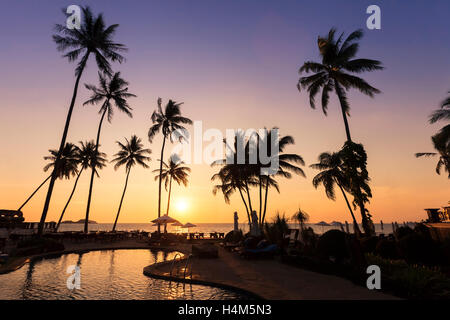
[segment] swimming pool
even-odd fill
[[[64,300],[68,299],[81,300],[85,299],[104,300],[117,299],[132,300],[172,300],[176,299],[197,300],[205,300],[212,299],[216,300],[243,299],[249,298],[239,293],[207,286],[185,284],[150,278],[143,274],[143,268],[153,263],[171,260],[177,252],[167,252],[159,250],[139,249],[135,250],[111,250],[93,251],[85,253],[67,254],[52,258],[47,258],[33,261],[25,265],[20,269],[7,274],[0,275],[0,299],[17,299],[34,300],[39,299],[48,300],[59,299]],[[69,289],[67,285],[67,279],[73,274],[66,272],[70,266],[78,266],[80,271],[80,289]]]

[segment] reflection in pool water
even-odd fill
[[[140,299],[197,299],[201,300],[208,299],[244,299],[247,298],[237,293],[207,286],[184,284],[149,278],[143,274],[143,267],[154,263],[172,259],[177,252],[166,252],[159,250],[107,250],[76,254],[68,254],[55,258],[33,261],[18,270],[8,274],[0,275],[0,299]],[[81,289],[68,290],[66,282],[69,276],[66,269],[72,265],[80,266],[81,280]]]

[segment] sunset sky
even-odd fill
[[[338,1],[182,0],[176,1],[84,1],[76,2],[54,1],[3,1],[0,13],[1,64],[0,91],[0,209],[16,209],[47,176],[42,170],[48,150],[59,145],[74,84],[74,65],[62,58],[51,38],[54,24],[66,22],[61,10],[71,4],[90,5],[95,13],[103,12],[107,24],[120,23],[115,40],[127,46],[126,63],[112,65],[130,84],[130,91],[139,97],[129,100],[134,112],[132,120],[117,110],[111,123],[104,123],[101,139],[101,150],[107,153],[109,161],[117,150],[116,141],[137,134],[152,151],[151,169],[133,168],[119,223],[148,222],[157,216],[158,185],[151,170],[157,169],[162,138],[159,134],[150,145],[147,134],[158,97],[183,102],[182,113],[194,121],[202,121],[203,129],[216,128],[225,133],[225,129],[279,127],[282,135],[293,135],[296,143],[285,151],[303,155],[307,179],[297,176],[290,180],[279,180],[281,192],[269,191],[268,219],[278,211],[290,217],[299,206],[310,214],[311,221],[352,220],[339,193],[335,202],[326,198],[323,188],[316,190],[310,182],[317,171],[308,168],[322,151],[338,151],[345,141],[345,132],[337,98],[332,97],[327,118],[320,109],[311,110],[307,93],[297,91],[298,69],[305,60],[318,60],[317,36],[326,34],[332,26],[348,33],[363,27],[365,34],[357,57],[381,60],[386,69],[361,76],[383,92],[372,99],[353,90],[349,95],[351,114],[349,121],[353,139],[365,145],[373,195],[369,209],[375,222],[410,221],[425,219],[424,208],[444,206],[450,199],[450,186],[446,173],[438,175],[434,172],[437,158],[415,159],[414,152],[433,151],[430,138],[443,124],[428,125],[427,118],[445,97],[450,88],[450,48],[449,1]],[[238,195],[233,195],[230,205],[225,204],[222,195],[213,196],[211,177],[216,170],[206,163],[190,165],[192,171],[188,188],[173,185],[171,215],[183,222],[232,222],[234,211],[238,211],[243,223],[246,219],[245,209]],[[115,171],[110,164],[95,181],[90,218],[99,222],[113,222],[125,181],[125,168]],[[71,142],[95,139],[99,118],[97,106],[81,106],[90,94],[81,85],[67,140]],[[83,174],[65,219],[77,220],[85,217],[89,174]],[[47,220],[57,220],[73,185],[73,180],[57,180]],[[43,207],[47,184],[23,209],[26,221],[38,221]],[[367,30],[366,7],[377,3],[381,8],[381,30]],[[97,67],[91,57],[81,83],[97,84]],[[167,193],[163,193],[163,211],[166,205]],[[166,160],[171,148],[170,144],[166,152]],[[252,201],[258,202],[256,191]]]

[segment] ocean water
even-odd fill
[[[202,232],[206,234],[212,232],[217,232],[226,233],[234,229],[234,225],[231,223],[198,223],[195,227],[189,228],[189,232]],[[152,225],[152,223],[119,223],[115,229],[119,231],[130,231],[135,230],[153,232],[157,230],[157,227]],[[97,224],[89,224],[89,231],[111,231],[113,224],[109,223],[99,223]],[[333,229],[340,229],[340,226],[320,226],[312,223],[305,226],[311,227],[318,235]],[[83,231],[84,225],[82,224],[61,224],[60,231]],[[385,223],[382,228],[381,224],[375,224],[375,229],[378,234],[383,233],[387,234],[392,233],[392,223]],[[169,232],[188,232],[188,229],[182,229],[168,225],[166,230]],[[249,229],[248,224],[242,223],[238,226],[245,234]],[[294,229],[299,227],[297,223],[289,224],[290,228]],[[415,223],[407,223],[407,226],[414,227]],[[353,232],[353,225],[349,224],[350,232]],[[400,227],[403,223],[399,224]],[[362,230],[361,225],[360,228]]]

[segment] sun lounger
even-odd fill
[[[240,255],[246,258],[272,258],[279,250],[278,246],[276,244],[272,244],[263,248],[253,249],[243,248]]]

